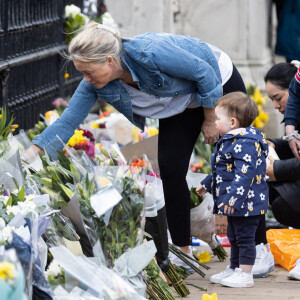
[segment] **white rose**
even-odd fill
[[[65,6],[65,18],[69,18],[70,16],[75,17],[76,15],[81,13],[81,9],[73,4]]]

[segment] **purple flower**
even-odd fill
[[[7,190],[4,190],[3,193],[4,196],[9,196],[9,194]]]

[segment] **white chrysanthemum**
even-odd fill
[[[244,191],[245,191],[243,187],[244,186],[239,186],[241,187],[237,188],[237,194],[243,195]]]
[[[245,154],[243,158],[246,162],[251,162],[251,156],[249,154]]]
[[[235,144],[234,151],[237,153],[242,151],[242,145],[238,144],[236,146]]]
[[[217,175],[216,178],[216,182],[219,183],[223,181],[221,176],[219,175]]]

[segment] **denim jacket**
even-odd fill
[[[268,187],[266,181],[266,158],[268,154],[268,145],[262,133],[257,129],[253,127],[248,127],[238,134],[234,135],[228,133],[218,141],[211,159],[212,167],[212,175],[208,175],[201,183],[207,191],[212,194],[215,202],[214,209],[214,213],[224,214],[224,206],[218,209],[218,206],[223,203],[234,208],[234,213],[229,216],[251,216],[263,214],[267,212],[268,204]]]
[[[174,35],[163,33],[159,34],[148,33],[122,40],[123,44],[121,55],[121,60],[124,68],[131,74],[133,79],[138,85],[141,91],[159,97],[168,97],[195,93],[195,101],[198,105],[211,108],[222,95],[221,77],[217,61],[207,44],[198,39],[187,36]],[[66,143],[89,112],[95,102],[99,98],[110,104],[123,114],[135,125],[143,129],[145,121],[144,117],[133,114],[131,100],[128,93],[118,80],[113,80],[101,89],[97,89],[89,83],[82,80],[71,99],[67,107],[58,120],[49,127],[40,135],[34,138],[33,143],[44,149],[55,159],[55,149],[61,150],[63,146],[56,136],[57,134]]]

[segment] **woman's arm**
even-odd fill
[[[291,158],[293,159],[281,160],[275,160],[273,166],[273,172],[275,177],[277,181],[289,181],[300,180],[300,161],[295,158]]]
[[[93,105],[97,101],[97,96],[95,88],[88,83],[82,80],[71,99],[67,107],[64,111],[62,115],[50,126],[39,135],[35,137],[32,142],[40,148],[46,150],[49,155],[54,159],[56,158],[56,150],[63,150],[63,145],[58,137],[66,144],[70,138],[81,123],[85,119]]]

